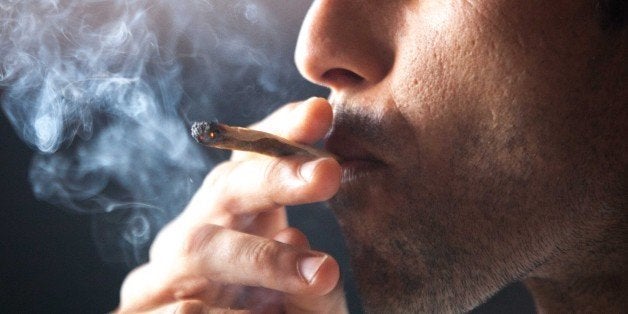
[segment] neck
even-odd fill
[[[534,297],[537,309],[541,313],[548,313],[567,312],[576,313],[580,312],[587,313],[619,313],[628,308],[628,302],[626,297],[628,294],[626,287],[626,274],[599,274],[598,276],[582,278],[574,278],[562,281],[548,278],[540,278],[536,277],[528,278],[525,282]]]
[[[628,307],[628,244],[626,240],[626,223],[619,223],[613,232],[609,232],[604,237],[591,241],[575,250],[564,251],[557,257],[540,267],[528,276],[524,281],[535,301],[537,309],[540,313],[571,312],[600,313],[617,313],[624,312]]]

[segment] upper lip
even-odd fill
[[[343,162],[352,161],[359,161],[375,163],[384,163],[381,159],[376,156],[374,148],[363,141],[361,141],[354,136],[338,130],[333,130],[327,138],[325,144],[325,148],[330,152],[340,157]]]

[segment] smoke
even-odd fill
[[[227,156],[223,153],[210,151],[194,143],[188,134],[190,121],[218,119],[229,123],[246,124],[258,119],[278,105],[310,94],[292,66],[291,49],[298,27],[309,1],[296,1],[290,4],[261,1],[76,0],[70,1],[57,0],[35,1],[0,0],[0,83],[2,109],[20,137],[37,151],[32,163],[30,179],[36,197],[74,211],[92,215],[94,235],[102,256],[108,261],[122,261],[131,265],[145,261],[148,246],[158,230],[181,211],[213,165]]]

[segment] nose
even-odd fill
[[[337,90],[368,84],[376,84],[384,79],[392,67],[394,53],[392,37],[388,35],[390,28],[389,16],[384,19],[385,14],[380,14],[384,4],[378,1],[346,1],[320,0],[314,1],[307,14],[300,32],[295,55],[296,65],[302,75],[311,82]]]

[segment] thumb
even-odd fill
[[[322,296],[304,295],[286,295],[286,313],[349,313],[347,306],[342,282],[338,276],[337,283],[334,289],[327,294]],[[274,238],[277,241],[303,248],[308,249],[310,248],[306,235],[294,228],[287,228],[278,233]]]

